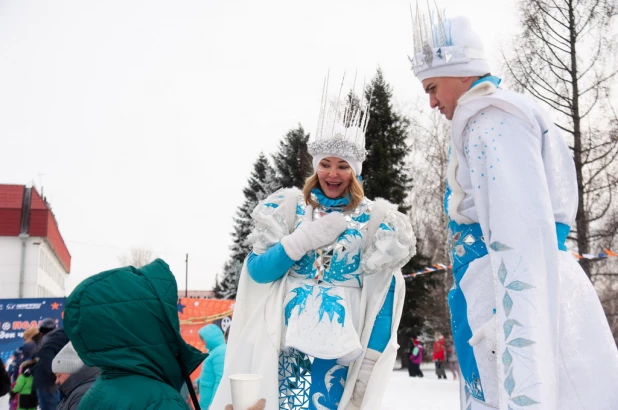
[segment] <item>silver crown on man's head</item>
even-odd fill
[[[415,75],[421,80],[432,76],[457,76],[454,68],[448,68],[456,66],[460,68],[468,65],[472,71],[488,69],[482,43],[469,25],[467,19],[459,18],[451,20],[446,18],[445,10],[439,10],[436,4],[435,10],[428,9],[426,13],[420,10],[417,4],[415,16],[410,6],[413,29],[413,37],[414,53],[412,57],[408,57]],[[468,74],[464,72],[462,76]]]
[[[327,83],[325,82],[322,98],[319,119],[314,141],[308,143],[308,150],[311,155],[324,154],[342,158],[352,158],[361,162],[365,160],[367,153],[365,149],[365,134],[369,118],[369,104],[360,103],[350,105],[348,101],[340,101],[340,97],[335,101],[327,101]]]

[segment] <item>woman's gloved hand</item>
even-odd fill
[[[380,357],[381,353],[372,349],[368,349],[362,362],[353,391],[351,402],[355,405],[359,407],[361,406],[373,368]]]
[[[296,261],[300,260],[307,252],[316,249],[334,242],[347,227],[347,223],[342,213],[337,212],[333,212],[315,221],[312,220],[313,210],[311,206],[307,206],[305,219],[294,232],[282,238],[281,243],[285,251],[290,258]]]

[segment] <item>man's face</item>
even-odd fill
[[[423,80],[422,84],[425,91],[429,96],[430,104],[430,108],[437,108],[448,120],[452,120],[458,99],[466,92],[470,89],[473,81],[473,77],[436,77]]]
[[[70,373],[55,373],[56,379],[56,384],[58,385],[62,385],[71,375]]]

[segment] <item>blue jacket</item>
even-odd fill
[[[200,407],[204,410],[208,409],[213,400],[214,396],[222,377],[224,369],[224,363],[226,351],[226,344],[222,330],[217,325],[211,324],[200,329],[198,334],[206,344],[209,355],[204,362],[199,380]]]

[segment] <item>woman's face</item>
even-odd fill
[[[321,189],[327,197],[332,199],[342,197],[351,183],[352,178],[354,178],[354,173],[348,162],[336,157],[326,157],[320,161],[317,169],[317,173]]]

